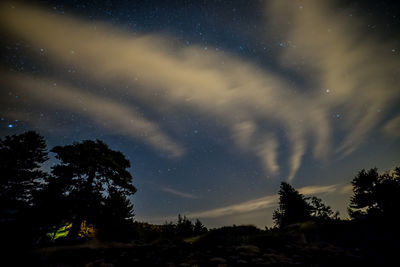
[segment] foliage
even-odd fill
[[[185,216],[182,217],[179,213],[178,217],[178,221],[176,225],[176,234],[179,236],[186,237],[192,235],[193,233],[194,228],[192,222]]]
[[[339,211],[333,212],[331,208],[331,207],[324,204],[321,199],[314,196],[307,198],[307,199],[309,203],[311,214],[312,217],[318,219],[318,220],[322,220],[337,219],[339,215]]]
[[[56,153],[56,158],[62,162],[53,167],[52,173],[57,177],[64,179],[69,179],[69,190],[94,190],[97,192],[104,192],[108,189],[113,188],[127,194],[132,194],[136,192],[136,188],[132,184],[132,177],[126,168],[130,168],[130,163],[121,152],[110,150],[106,144],[99,140],[94,141],[86,140],[79,143],[75,143],[71,145],[55,147],[50,151]]]
[[[14,245],[27,244],[38,237],[54,239],[59,236],[66,235],[72,239],[85,236],[95,236],[105,240],[129,241],[135,238],[144,242],[169,239],[181,242],[185,240],[198,244],[211,242],[217,244],[245,244],[252,240],[270,240],[274,240],[275,233],[303,234],[309,240],[317,240],[322,237],[332,239],[338,239],[337,234],[348,228],[348,232],[364,224],[364,219],[393,226],[399,223],[398,208],[400,204],[400,168],[381,174],[375,169],[361,170],[352,181],[353,191],[349,212],[354,224],[348,226],[338,219],[338,212],[334,213],[331,208],[323,203],[321,199],[314,196],[305,197],[287,183],[282,182],[279,191],[279,208],[272,214],[276,225],[283,229],[277,229],[262,231],[252,226],[226,227],[209,231],[198,218],[194,222],[179,213],[177,223],[167,222],[163,225],[133,222],[133,206],[129,197],[137,191],[132,182],[132,177],[128,171],[130,163],[121,152],[111,150],[106,144],[99,140],[94,141],[88,140],[65,146],[57,146],[52,149],[59,163],[52,167],[51,175],[41,169],[42,165],[48,158],[44,137],[32,131],[17,135],[8,136],[0,140],[0,169],[1,173],[0,184],[0,226],[2,239],[11,243],[15,239]],[[377,233],[386,229],[370,224]],[[394,227],[389,227],[392,235]]]
[[[99,233],[99,237],[103,239],[110,240],[128,241],[129,237],[132,237],[133,233],[133,226],[132,228],[134,214],[133,211],[133,206],[129,199],[124,195],[113,189],[109,191],[108,196],[104,202],[104,207],[102,211],[101,218],[98,223]]]
[[[32,212],[35,216],[35,231],[38,237],[39,238],[44,236],[48,233],[54,233],[61,228],[71,224],[70,215],[70,196],[64,194],[66,184],[61,179],[57,179],[54,177],[50,176],[47,180],[47,184],[43,186],[43,188],[34,194],[34,204],[32,208]]]
[[[207,229],[199,219],[196,219],[195,223],[193,227],[193,231],[195,235],[199,235],[203,234],[207,232]]]
[[[174,223],[166,221],[163,225],[162,228],[162,234],[163,238],[168,238],[170,239],[175,237],[176,231],[176,225]]]
[[[60,162],[52,168],[52,174],[54,177],[48,187],[56,187],[61,194],[57,199],[63,201],[62,205],[65,209],[61,211],[63,213],[64,221],[72,222],[72,226],[68,236],[73,239],[78,237],[80,226],[84,220],[85,221],[98,227],[103,227],[103,234],[106,228],[105,225],[109,226],[115,224],[115,221],[124,222],[133,218],[132,207],[126,198],[137,190],[132,184],[132,178],[130,174],[127,170],[131,165],[121,152],[110,150],[106,144],[99,140],[95,141],[87,140],[80,143],[75,143],[72,145],[54,147],[51,151],[55,153]],[[115,226],[107,229],[115,229]]]
[[[290,185],[288,183],[282,182],[280,187],[279,196],[279,205],[278,209],[274,211],[273,215],[273,219],[275,222],[275,224],[281,228],[294,223],[301,222],[305,221],[311,218],[311,209],[304,196],[301,194]]]
[[[208,231],[207,229],[198,218],[195,222],[194,225],[191,220],[190,220],[185,216],[180,215],[182,214],[178,214],[178,219],[176,224],[166,222],[163,226],[163,233],[165,237],[177,236],[180,237],[187,237],[199,235],[206,233]]]
[[[134,236],[135,243],[150,243],[160,239],[163,235],[163,226],[151,224],[146,222],[140,222],[137,221],[133,222],[132,227],[134,233],[133,238]]]
[[[147,243],[161,240],[171,240],[169,241],[178,240],[186,240],[186,242],[193,240],[197,240],[197,238],[193,239],[193,237],[197,237],[204,234],[208,231],[206,227],[202,224],[200,220],[196,219],[195,224],[185,216],[179,214],[178,219],[176,223],[166,221],[163,225],[155,225],[147,223],[141,222],[134,222],[133,226],[136,242],[143,242]]]
[[[0,170],[1,174],[0,185],[0,196],[2,201],[20,201],[29,204],[31,204],[33,193],[40,184],[40,180],[46,177],[45,173],[39,169],[40,165],[48,159],[44,138],[34,131],[30,131],[19,135],[6,136],[4,139],[0,139]]]
[[[352,181],[353,189],[353,195],[350,202],[349,213],[352,218],[358,220],[362,219],[390,221],[394,223],[398,222],[399,217],[398,212],[398,208],[400,205],[400,168],[398,167],[392,172],[387,172],[383,174],[379,175],[377,168],[374,168],[367,171],[363,169],[356,175]]]
[[[290,185],[282,181],[279,193],[279,205],[278,209],[274,211],[273,216],[276,225],[281,228],[289,225],[295,223],[303,222],[311,219],[316,220],[326,220],[337,219],[339,215],[339,211],[333,212],[331,208],[323,203],[321,199],[314,196],[309,197],[305,197],[296,190]]]
[[[19,246],[30,243],[32,238],[32,223],[34,216],[31,211],[33,203],[33,197],[41,186],[47,175],[38,168],[48,159],[44,138],[34,131],[30,131],[19,135],[8,136],[0,140],[0,171],[1,175],[0,180],[0,235],[3,240],[8,240],[9,244],[14,243]]]

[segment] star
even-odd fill
[[[399,35],[399,17],[394,8],[371,1],[357,1],[357,5],[338,0],[331,0],[342,4],[327,5],[324,1],[271,4],[267,1],[186,1],[182,4],[167,4],[164,0],[122,1],[117,4],[112,1],[60,1],[42,1],[37,8],[49,16],[36,17],[39,13],[24,4],[0,6],[0,11],[11,12],[0,19],[10,34],[3,34],[6,56],[0,63],[2,70],[0,97],[0,137],[35,130],[46,138],[48,148],[98,138],[131,159],[134,181],[142,193],[133,201],[143,208],[136,211],[139,219],[161,212],[169,216],[184,211],[193,212],[237,204],[277,193],[280,181],[292,179],[305,186],[345,183],[357,170],[355,165],[367,168],[393,161],[398,154],[398,143],[384,136],[374,140],[391,152],[381,154],[377,163],[364,153],[348,155],[348,160],[356,160],[358,164],[348,164],[337,159],[353,150],[368,149],[369,136],[385,134],[392,119],[396,123],[400,105],[395,91],[399,45],[395,36]],[[199,194],[207,194],[207,201],[181,203],[178,198],[163,206],[162,196],[156,196],[154,189],[167,183],[188,193],[199,186]],[[272,223],[272,215],[266,212],[262,219],[255,210],[243,215],[204,222],[218,225],[251,222],[261,227]],[[330,197],[337,207],[346,212],[343,195],[334,193]],[[329,156],[332,163],[322,166],[313,153],[317,150]],[[281,173],[275,176],[271,172],[281,166]],[[29,27],[12,27],[16,21]],[[318,182],[312,177],[324,176],[324,181]],[[332,153],[337,146],[341,147],[340,153]],[[51,155],[48,165],[57,160]],[[350,143],[359,134],[358,142]],[[233,197],[244,192],[240,199]],[[36,31],[45,27],[47,32]],[[336,172],[345,174],[341,178]]]

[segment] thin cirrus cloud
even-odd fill
[[[350,49],[349,45],[362,38],[347,19],[342,19],[341,15],[327,15],[323,5],[316,2],[310,2],[299,15],[295,11],[296,6],[285,1],[271,2],[267,10],[268,20],[274,21],[294,46],[278,52],[277,56],[283,66],[305,74],[312,88],[296,94],[286,78],[234,55],[217,51],[205,51],[201,46],[183,47],[168,35],[135,35],[103,23],[89,22],[70,17],[54,15],[33,7],[3,5],[0,12],[2,25],[10,32],[32,44],[36,49],[43,48],[54,65],[75,65],[79,78],[109,84],[128,84],[130,89],[124,88],[125,97],[151,109],[155,113],[160,115],[167,111],[172,114],[179,108],[223,119],[238,149],[258,157],[265,170],[273,175],[280,175],[283,163],[289,166],[287,176],[290,182],[301,166],[302,158],[308,147],[312,147],[316,159],[324,160],[331,154],[334,128],[330,121],[333,113],[342,110],[343,122],[339,130],[347,133],[344,141],[336,145],[340,153],[347,155],[357,148],[378,123],[383,114],[376,112],[383,105],[392,105],[394,80],[390,78],[391,68],[399,65],[385,53],[376,55],[377,51],[386,49],[388,45],[382,45],[370,37],[366,41],[357,43],[357,49]],[[155,121],[149,122],[115,100],[92,88],[89,96],[101,101],[117,110],[127,112],[130,116],[125,115],[120,118],[107,114],[102,114],[92,106],[88,116],[95,121],[110,124],[116,123],[128,134],[142,139],[156,149],[163,150],[175,155],[183,155],[184,149],[172,137],[167,135]],[[276,129],[284,129],[289,147],[289,156],[286,163],[278,162],[281,139],[277,138]],[[142,123],[143,127],[151,128],[152,136],[142,136],[143,129],[122,125],[132,118]],[[55,101],[57,93],[43,94],[34,100],[47,105]],[[73,99],[74,94],[87,94],[79,88],[65,88],[62,93]],[[277,14],[287,14],[295,23],[287,24]],[[114,86],[114,97],[122,92],[119,86]],[[76,106],[71,103],[65,109],[76,110]],[[382,66],[364,65],[375,61]],[[294,61],[305,65],[300,70]],[[329,29],[333,31],[332,35],[322,32]],[[11,77],[16,74],[4,74]],[[358,101],[349,100],[356,97]],[[370,105],[366,111],[365,105]]]
[[[281,50],[279,58],[282,65],[297,72],[302,75],[311,77],[314,92],[312,97],[331,114],[341,113],[343,120],[342,129],[347,133],[342,143],[338,145],[337,152],[345,156],[356,150],[379,124],[387,113],[396,103],[399,99],[399,77],[400,61],[396,53],[396,42],[378,35],[370,28],[368,23],[344,10],[332,12],[335,8],[336,1],[320,1],[314,0],[302,2],[273,0],[268,2],[267,20],[283,25],[280,32],[285,48]],[[321,96],[321,89],[327,93]]]
[[[397,115],[386,123],[382,129],[383,133],[392,138],[400,138],[400,115]]]
[[[331,193],[337,190],[340,185],[329,185],[325,186],[309,186],[303,187],[298,190],[300,194],[308,195],[324,193]]]
[[[190,212],[185,215],[191,218],[216,218],[225,216],[242,214],[264,209],[266,208],[275,207],[279,200],[279,196],[276,194],[274,195],[270,195],[236,204],[230,205],[223,207],[207,210],[195,212]],[[336,192],[343,193],[348,193],[342,190],[347,190],[347,185],[343,186],[344,185],[335,184],[337,185],[317,186],[310,186],[299,188],[298,192],[304,195],[327,194]]]
[[[14,93],[33,103],[37,103],[58,109],[62,109],[72,110],[77,113],[87,117],[91,119],[100,126],[120,133],[126,135],[132,135],[144,141],[156,149],[176,157],[183,154],[183,148],[170,139],[156,124],[144,118],[139,114],[130,106],[123,105],[110,99],[106,99],[92,94],[83,92],[59,83],[54,83],[53,81],[41,79],[39,80],[32,79],[23,75],[14,75],[2,80],[8,88],[14,88]],[[5,77],[6,75],[0,72],[0,77]],[[15,115],[23,116],[20,112]],[[14,112],[9,115],[15,116]]]
[[[179,190],[174,189],[170,187],[163,187],[162,189],[161,187],[161,191],[166,192],[173,195],[184,198],[193,199],[198,199],[198,197],[192,194],[187,193],[179,191]]]
[[[272,196],[268,196],[248,201],[241,203],[213,209],[203,211],[195,212],[190,212],[185,215],[191,218],[214,218],[231,215],[251,212],[254,211],[270,207],[275,206],[278,201],[278,195],[274,195]]]

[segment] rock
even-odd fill
[[[256,266],[265,265],[269,265],[269,261],[262,258],[253,258],[252,261],[252,265],[258,265]]]
[[[237,265],[246,265],[249,263],[247,261],[243,260],[239,259],[241,260],[238,260],[236,261]]]
[[[191,267],[196,266],[200,266],[198,265],[202,262],[198,260],[196,260],[190,259],[192,260],[188,260],[187,263],[191,265],[189,266],[193,266]]]
[[[216,264],[224,264],[228,262],[223,258],[219,257],[215,257],[211,259],[210,260],[210,261]]]
[[[269,248],[267,250],[266,248],[266,253],[277,254],[278,252],[279,251]]]
[[[230,255],[228,258],[233,261],[239,260],[241,258],[237,255]]]
[[[140,260],[136,258],[135,258],[130,261],[133,261],[131,262],[135,264],[140,262]]]
[[[271,263],[288,264],[292,264],[293,262],[292,260],[284,255],[280,254],[264,254],[263,257],[264,257]]]
[[[260,251],[260,250],[257,246],[251,245],[242,245],[244,246],[240,246],[235,249],[240,253],[254,254],[258,254]]]
[[[105,259],[98,259],[98,260],[91,262],[88,263],[84,266],[87,267],[112,267],[115,265],[111,263],[107,263],[103,260]]]

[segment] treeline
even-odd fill
[[[18,135],[8,136],[0,140],[0,171],[1,175],[0,194],[1,231],[2,239],[11,244],[15,243],[19,246],[43,242],[47,239],[54,238],[50,233],[56,233],[61,228],[68,228],[67,240],[76,240],[85,235],[84,227],[89,228],[95,228],[96,234],[104,239],[127,239],[133,222],[133,207],[128,198],[137,191],[132,182],[132,177],[128,170],[130,163],[122,153],[112,150],[100,140],[92,141],[88,140],[70,145],[53,147],[50,151],[54,153],[58,163],[52,166],[50,173],[43,171],[43,163],[49,159],[44,138],[35,132],[31,131]]]
[[[94,236],[102,240],[125,241],[157,235],[164,237],[182,237],[201,234],[207,231],[204,225],[197,219],[194,224],[184,216],[179,215],[177,223],[166,223],[156,231],[147,224],[134,222],[134,215],[133,206],[129,198],[137,191],[132,182],[132,177],[128,170],[130,163],[121,152],[112,150],[100,140],[93,141],[87,140],[70,145],[53,147],[50,152],[54,153],[58,162],[51,167],[50,172],[45,172],[43,166],[49,158],[44,138],[33,130],[19,135],[7,136],[0,140],[0,229],[3,242],[20,247],[38,244],[45,244],[56,239],[60,242],[73,242]]]
[[[142,242],[146,243],[151,242],[157,240],[164,240],[169,239],[169,240],[189,238],[199,236],[204,234],[208,232],[208,230],[198,218],[193,222],[185,216],[179,214],[176,222],[166,222],[162,225],[157,225],[151,224],[144,222],[134,222],[133,227],[135,235],[134,238],[138,243]]]
[[[339,211],[333,212],[331,208],[323,203],[321,199],[314,196],[310,197],[306,197],[301,194],[296,190],[288,183],[282,182],[280,187],[279,196],[279,207],[275,210],[273,214],[273,218],[275,225],[281,228],[295,223],[307,221],[311,219],[320,221],[327,220],[338,220],[339,216]]]
[[[356,222],[361,222],[369,224],[383,224],[387,227],[391,227],[399,224],[400,192],[400,166],[392,170],[379,174],[377,168],[366,170],[361,170],[354,178],[351,182],[353,189],[353,194],[350,200],[350,205],[347,209],[351,219]],[[282,228],[294,224],[311,220],[321,222],[335,220],[339,220],[339,212],[333,212],[331,208],[323,203],[322,200],[316,197],[306,197],[301,194],[290,185],[282,181],[280,188],[279,195],[279,207],[273,212],[273,218],[276,226]]]
[[[167,222],[163,225],[153,225],[146,223],[135,222],[133,206],[129,199],[136,191],[131,175],[128,170],[130,163],[121,152],[112,150],[100,140],[93,141],[87,140],[63,146],[55,146],[50,150],[58,161],[51,167],[49,172],[44,171],[44,164],[49,158],[44,138],[36,132],[31,131],[18,135],[7,136],[0,140],[0,234],[4,243],[20,247],[38,244],[45,244],[58,238],[64,242],[74,242],[93,236],[102,240],[125,241],[140,240],[147,242],[159,239],[179,239],[207,234],[207,229],[199,220],[193,222],[184,216],[179,215],[176,223]],[[361,170],[352,181],[353,193],[348,211],[352,221],[359,225],[366,224],[388,229],[396,228],[399,221],[400,193],[400,167],[393,170],[379,174],[377,169]],[[289,184],[282,181],[279,192],[279,205],[272,215],[276,226],[273,230],[283,230],[294,225],[312,221],[321,224],[328,222],[344,222],[339,217],[339,213],[334,211],[317,197],[305,197]],[[245,232],[252,228],[239,228],[233,231]],[[221,229],[218,233],[227,233],[230,228]]]

